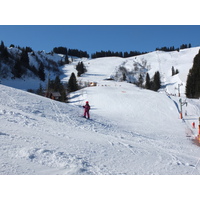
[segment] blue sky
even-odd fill
[[[0,40],[2,40],[6,46],[10,46],[12,44],[23,47],[29,46],[34,50],[44,50],[48,52],[52,50],[55,47],[63,46],[64,47],[86,51],[90,54],[100,50],[123,51],[121,52],[130,51],[154,51],[157,47],[170,46],[178,47],[182,44],[191,44],[193,47],[200,46],[200,25],[192,26],[194,25],[6,25],[8,26],[0,25]]]

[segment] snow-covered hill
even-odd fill
[[[188,112],[182,121],[179,115],[179,97],[171,95],[167,97],[166,93],[177,93],[177,84],[182,83],[181,92],[181,98],[185,101],[184,89],[187,73],[192,66],[193,59],[199,48],[193,48],[169,53],[159,51],[131,58],[102,58],[91,60],[78,59],[69,65],[63,67],[65,75],[62,79],[65,83],[72,71],[76,72],[74,68],[77,62],[83,61],[87,68],[87,73],[78,79],[82,81],[97,81],[97,87],[88,87],[71,94],[69,104],[62,103],[0,84],[0,117],[1,121],[0,140],[0,174],[124,174],[199,174],[200,170],[199,159],[200,147],[193,141],[198,132],[197,128],[200,106],[199,100],[187,100],[188,106],[183,106],[183,113]],[[158,92],[141,89],[132,84],[124,82],[108,81],[106,79],[115,75],[119,67],[123,65],[129,72],[137,66],[139,70],[145,66],[151,76],[158,70],[161,72],[163,88]],[[91,120],[82,118],[84,102],[89,99],[91,107]],[[180,73],[172,77],[170,72],[173,65]],[[192,122],[196,123],[196,127],[192,129]]]
[[[188,73],[193,64],[193,60],[195,56],[199,51],[200,47],[195,47],[193,48],[185,49],[178,51],[167,52],[161,51],[156,51],[142,55],[128,58],[111,57],[99,58],[90,60],[86,59],[77,59],[72,63],[63,67],[63,70],[66,76],[63,78],[63,82],[67,82],[71,73],[73,72],[77,74],[75,67],[79,61],[80,62],[82,60],[88,71],[77,80],[84,82],[88,82],[93,81],[98,83],[105,79],[112,78],[116,78],[117,80],[116,74],[119,70],[120,66],[126,68],[128,76],[132,75],[133,77],[127,77],[129,82],[133,82],[138,79],[139,75],[142,74],[145,81],[146,72],[148,72],[151,79],[157,70],[161,75],[162,86],[162,90],[170,94],[178,94],[178,84],[183,84],[180,88],[181,95],[185,95],[185,85],[187,78]],[[179,74],[172,76],[172,66],[179,71]],[[117,78],[120,79],[120,77]]]
[[[9,48],[5,47],[8,53],[7,57],[0,57],[0,82],[5,85],[24,90],[30,89],[35,90],[41,86],[46,87],[48,78],[53,79],[58,75],[60,76],[62,74],[62,70],[60,70],[60,66],[64,63],[65,55],[57,54],[52,52],[47,54],[45,51],[26,51],[25,48],[9,47]],[[45,77],[45,81],[41,80],[39,74],[39,70],[41,63],[44,68]],[[20,77],[16,77],[15,72],[17,71],[20,73]]]
[[[123,84],[114,84],[107,87],[96,87],[84,89],[83,94],[79,93],[75,94],[78,98],[73,98],[77,106],[74,106],[58,102],[5,86],[1,85],[0,113],[1,121],[0,144],[0,151],[1,155],[0,162],[1,167],[0,174],[199,174],[199,165],[196,165],[199,158],[200,148],[194,144],[192,139],[196,133],[197,129],[192,130],[190,122],[197,118],[197,113],[199,109],[197,102],[191,102],[189,106],[188,115],[184,122],[178,118],[178,112],[175,101],[167,97],[166,95],[140,89],[129,84],[125,83]],[[92,119],[88,120],[81,117],[83,110],[78,104],[82,100],[90,99],[91,105],[91,115]],[[192,137],[186,137],[187,132],[191,132]]]

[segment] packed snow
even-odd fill
[[[195,175],[200,173],[200,148],[195,139],[198,133],[198,122],[200,114],[200,100],[185,99],[184,90],[188,71],[192,66],[193,58],[198,52],[199,48],[193,48],[175,52],[162,52],[158,51],[143,55],[129,58],[116,58],[82,59],[87,68],[87,72],[77,80],[83,82],[97,81],[97,87],[86,87],[76,92],[70,94],[69,103],[61,103],[14,88],[14,81],[13,87],[5,86],[3,80],[0,86],[0,116],[1,120],[0,141],[0,174],[5,175],[25,174],[36,175],[48,174],[77,175]],[[107,79],[114,76],[119,66],[124,66],[130,71],[137,65],[145,65],[151,77],[159,69],[162,79],[162,87],[159,92],[155,92],[137,87],[133,84],[125,82],[109,81]],[[72,63],[63,67],[64,75],[62,81],[66,83],[72,71],[76,72],[74,67],[81,60],[77,59]],[[91,108],[90,112],[91,116],[89,120],[82,117],[84,101],[89,101]],[[183,106],[183,119],[180,119],[180,107],[179,102],[180,98],[188,104]],[[171,76],[171,66],[179,70],[179,74]],[[177,96],[177,88],[180,83],[181,97]],[[194,121],[196,126],[191,126]]]

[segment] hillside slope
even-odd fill
[[[87,72],[77,79],[82,82],[88,82],[93,81],[97,83],[108,78],[114,78],[119,81],[122,77],[122,73],[118,72],[120,67],[124,67],[127,72],[127,77],[128,81],[133,82],[137,81],[141,73],[145,81],[147,71],[152,79],[156,71],[159,71],[161,75],[162,87],[162,91],[166,92],[170,94],[178,94],[177,87],[178,89],[178,84],[183,84],[180,88],[181,95],[184,96],[185,94],[185,86],[189,69],[192,68],[194,56],[199,52],[200,47],[195,47],[193,48],[185,49],[178,51],[180,52],[174,51],[170,52],[156,51],[142,55],[128,58],[111,57],[99,58],[90,60],[86,59],[75,59],[73,63],[64,66],[63,69],[65,76],[62,80],[63,82],[67,82],[72,72],[77,73],[75,67],[81,60],[87,68]],[[172,76],[172,66],[179,71],[179,74]]]
[[[65,61],[65,55],[57,54],[52,52],[47,54],[45,51],[33,51],[31,50],[27,51],[26,48],[14,47],[4,47],[8,53],[7,57],[0,56],[0,82],[5,85],[20,89],[26,90],[30,89],[34,90],[38,89],[40,85],[46,88],[48,78],[53,79],[58,75],[59,77],[62,73],[62,70],[60,68]],[[44,77],[43,75],[44,72]]]
[[[70,105],[58,102],[15,89],[0,85],[0,96],[1,94],[0,105],[1,128],[0,137],[0,151],[1,155],[0,162],[1,167],[0,174],[199,174],[199,166],[197,164],[199,158],[200,148],[193,143],[191,138],[186,137],[185,129],[188,125],[179,119],[176,104],[169,98],[166,95],[140,89],[130,84],[125,83],[120,84],[113,82],[114,85],[88,88],[78,92],[72,97],[71,102],[77,105]],[[92,120],[87,120],[81,117],[83,111],[80,107],[85,99],[90,99]],[[190,117],[196,117],[192,109],[189,109]],[[195,110],[199,109],[196,105],[190,105],[195,106]]]

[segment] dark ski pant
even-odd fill
[[[89,111],[84,111],[84,117],[88,116],[87,117],[89,120],[90,116]]]

